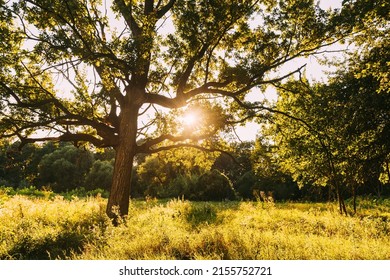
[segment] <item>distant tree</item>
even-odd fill
[[[236,181],[237,179],[245,173],[253,169],[253,165],[251,159],[252,154],[254,149],[254,143],[251,141],[245,141],[243,142],[236,142],[230,143],[226,145],[225,149],[229,153],[221,153],[216,159],[212,166],[212,169],[216,169],[227,175],[232,181]]]
[[[52,153],[44,155],[39,165],[40,182],[45,186],[49,186],[55,191],[65,191],[77,188],[83,186],[84,180],[93,163],[93,155],[88,151],[82,150],[77,148],[72,145],[63,145]]]
[[[178,177],[182,180],[191,180],[192,176],[198,176],[210,170],[216,157],[216,154],[203,152],[193,148],[188,148],[184,149],[174,149],[147,156],[144,161],[137,166],[138,183],[143,186],[144,191],[150,195],[156,195],[164,193],[164,196],[180,196],[188,192],[184,188],[184,186],[179,187],[176,183]],[[176,190],[167,191],[168,187],[176,188]]]
[[[105,161],[97,160],[93,162],[93,163],[90,170],[89,171],[86,175],[84,183],[84,187],[89,190],[97,189],[98,188],[106,190],[110,190],[109,189],[111,185],[113,170],[113,161]]]
[[[252,196],[254,190],[259,190],[272,193],[274,198],[282,200],[297,199],[299,198],[299,190],[297,185],[293,180],[290,174],[283,171],[280,167],[280,163],[278,160],[277,148],[272,140],[264,135],[258,137],[255,142],[254,148],[251,157],[253,168],[253,175],[248,175],[244,178],[247,182],[249,178],[256,178],[256,180],[249,191]]]
[[[224,174],[214,169],[203,174],[199,177],[195,185],[195,189],[193,193],[194,197],[193,199],[199,200],[212,201],[219,201],[227,199],[232,200],[237,198],[235,190],[233,184],[229,178]]]
[[[18,185],[21,178],[20,169],[15,166],[13,162],[12,157],[9,153],[9,148],[10,150],[11,144],[7,141],[1,141],[0,144],[0,186],[16,186]]]
[[[5,185],[13,187],[25,187],[34,184],[38,173],[38,163],[37,159],[40,148],[34,144],[29,144],[22,150],[17,149],[21,142],[11,143],[7,141],[3,141],[0,145],[0,185]]]

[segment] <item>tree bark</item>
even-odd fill
[[[111,188],[106,211],[107,215],[112,219],[114,224],[118,224],[120,218],[125,216],[128,214],[130,198],[131,179],[134,157],[136,153],[137,118],[138,116],[138,107],[134,106],[130,106],[127,108],[122,108],[120,119],[119,134],[119,142],[116,148],[116,154]]]

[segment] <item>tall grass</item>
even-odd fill
[[[66,200],[59,196],[52,198],[30,198],[23,196],[9,196],[0,194],[0,259],[214,259],[283,259],[287,260],[300,259],[390,259],[390,205],[389,200],[378,202],[362,201],[363,208],[360,214],[349,218],[338,214],[336,205],[331,204],[293,203],[235,202],[217,203],[184,201],[179,199],[163,203],[154,200],[142,201],[132,201],[129,214],[117,227],[112,226],[105,214],[106,199],[100,197],[81,199]]]

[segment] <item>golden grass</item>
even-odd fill
[[[235,202],[217,203],[174,200],[164,203],[153,201],[132,201],[130,208],[130,215],[117,227],[112,226],[105,214],[106,200],[101,198],[75,199],[70,202],[58,196],[52,200],[23,197],[19,196],[9,197],[1,196],[0,201],[0,259],[197,259],[280,259],[284,260],[321,259],[390,259],[390,202],[386,201],[377,205],[367,202],[359,214],[352,217],[340,216],[334,204],[292,203],[281,204],[250,202]]]

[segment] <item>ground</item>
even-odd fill
[[[390,200],[360,199],[358,213],[348,217],[340,215],[336,204],[331,203],[253,202],[192,202],[180,199],[161,201],[151,199],[131,202],[129,216],[121,221],[120,226],[114,227],[105,214],[106,199],[99,196],[84,198],[73,197],[70,201],[62,196],[33,197],[0,193],[0,259],[153,259],[157,260],[172,259],[239,259],[243,260],[264,259],[281,260],[334,259],[390,259]]]

